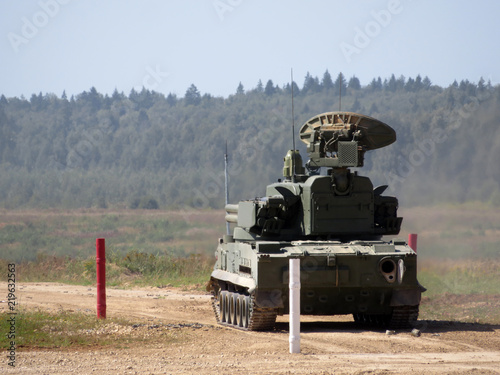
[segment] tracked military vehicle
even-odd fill
[[[395,131],[384,123],[368,116],[347,112],[327,112],[311,118],[300,128],[300,139],[307,144],[309,160],[304,167],[298,150],[289,150],[284,159],[283,179],[267,186],[266,196],[226,205],[226,221],[234,225],[233,233],[220,239],[216,252],[216,262],[207,288],[213,293],[212,302],[217,323],[245,330],[273,330],[277,315],[289,314],[289,258],[299,258],[301,275],[301,315],[329,315],[352,314],[356,322],[383,327],[409,327],[417,320],[422,289],[417,280],[417,254],[402,240],[383,241],[382,236],[399,234],[402,220],[397,214],[398,198],[383,195],[387,185],[374,188],[369,178],[351,172],[349,168],[363,166],[364,152],[387,146],[396,140]],[[320,168],[327,168],[327,174],[320,174]]]

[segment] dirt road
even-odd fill
[[[276,332],[244,332],[215,325],[208,294],[169,288],[146,288],[126,290],[107,288],[107,317],[124,317],[137,324],[128,328],[153,339],[143,344],[120,342],[120,333],[126,328],[110,325],[105,329],[115,333],[117,345],[96,349],[85,348],[54,350],[18,350],[15,369],[8,367],[6,355],[0,356],[0,373],[5,374],[255,374],[352,374],[406,373],[419,374],[450,373],[475,373],[479,374],[500,373],[500,326],[452,322],[420,321],[418,327],[422,333],[420,337],[411,336],[410,330],[398,330],[395,335],[386,335],[385,330],[363,330],[356,327],[350,317],[302,317],[301,354],[289,354],[287,316],[279,317]],[[54,312],[63,310],[95,312],[96,288],[52,283],[17,283],[17,295],[22,308],[37,308]],[[6,311],[6,303],[0,303],[0,311]],[[0,290],[7,290],[6,283],[0,283]]]

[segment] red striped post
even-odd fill
[[[413,251],[417,252],[417,234],[409,234],[408,239],[408,244],[413,250]]]
[[[97,318],[106,319],[106,298],[105,283],[106,285],[105,276],[105,238],[96,238],[96,263],[97,285]]]

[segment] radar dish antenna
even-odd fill
[[[364,152],[391,145],[396,139],[396,133],[390,126],[374,118],[352,112],[345,112],[340,111],[325,113],[315,116],[307,121],[300,129],[300,138],[307,146],[307,151],[310,157],[311,165],[333,167],[354,167],[363,166]]]

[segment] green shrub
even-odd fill
[[[150,196],[145,196],[141,198],[136,197],[132,199],[129,205],[131,209],[159,209],[159,205],[156,199]]]

